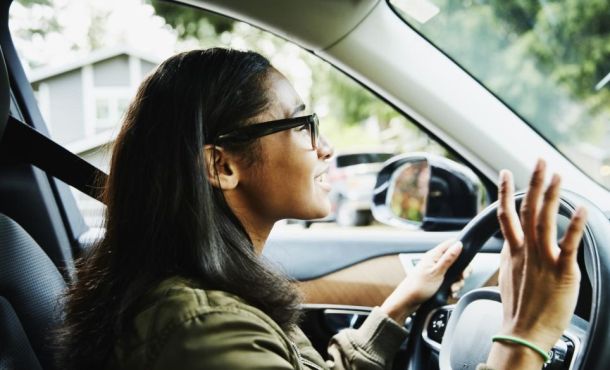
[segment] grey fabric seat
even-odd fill
[[[61,305],[59,299],[66,285],[61,275],[53,263],[40,247],[21,226],[4,214],[0,214],[0,370],[11,369],[55,369],[53,358],[52,330],[60,321]]]
[[[0,370],[17,369],[31,370],[44,369],[54,369],[54,350],[51,344],[51,331],[61,320],[59,299],[66,285],[64,279],[55,265],[42,249],[24,229],[7,215],[0,213]],[[10,87],[4,58],[0,48],[0,141],[5,130],[9,112]],[[0,171],[0,181],[8,181],[1,177],[4,175]]]

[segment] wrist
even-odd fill
[[[407,318],[409,316],[419,308],[419,305],[397,305],[387,301],[380,306],[381,311],[382,311],[389,317],[393,320],[400,325],[404,325]]]
[[[554,333],[549,332],[542,329],[538,329],[520,330],[516,327],[511,328],[502,330],[499,334],[511,336],[523,339],[534,344],[540,348],[545,351],[549,351],[556,343],[560,336]]]
[[[507,342],[493,342],[491,350],[486,365],[496,370],[514,369],[517,368],[521,370],[540,370],[544,364],[544,361],[540,354],[529,348],[515,343]]]

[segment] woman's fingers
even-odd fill
[[[537,225],[537,243],[542,256],[555,258],[558,254],[556,236],[557,232],[556,221],[556,216],[558,212],[559,206],[560,187],[561,181],[560,177],[555,173],[552,178],[551,182],[544,195],[544,201],[539,214]]]
[[[459,294],[459,292],[464,286],[465,285],[465,281],[464,280],[460,280],[456,282],[454,282],[451,286],[451,297],[454,298],[458,298]]]
[[[521,205],[521,222],[526,239],[532,241],[536,241],[536,232],[538,213],[540,208],[541,196],[543,192],[546,163],[541,159],[539,159],[536,165],[533,175],[532,175],[527,193]],[[538,253],[538,249],[534,248],[534,253]]]
[[[440,273],[444,275],[451,265],[456,261],[460,254],[462,250],[462,245],[461,241],[457,241],[452,244],[440,258],[437,263],[435,267],[438,273]]]
[[[559,260],[562,271],[575,265],[578,247],[582,238],[586,221],[587,213],[585,208],[579,207],[574,214],[566,232],[561,242],[561,250]]]
[[[430,256],[434,262],[439,261],[441,257],[456,241],[455,239],[450,239],[442,242],[438,245],[432,249],[427,252]]]
[[[514,195],[514,185],[511,171],[503,170],[500,172],[499,197],[498,218],[503,235],[511,247],[517,247],[522,244],[523,234],[519,220],[519,218],[515,208]]]

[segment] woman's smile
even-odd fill
[[[330,192],[332,188],[331,184],[328,180],[328,168],[327,166],[324,170],[314,177],[314,182],[315,180],[316,185],[326,192]]]

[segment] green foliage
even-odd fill
[[[17,0],[17,2],[26,7],[30,7],[34,5],[51,5],[51,0]]]
[[[610,90],[608,86],[599,91],[595,91],[595,86],[610,70],[610,23],[606,19],[610,13],[610,3],[606,0],[516,0],[512,1],[498,0],[461,1],[434,0],[441,10],[439,14],[425,25],[414,25],[425,35],[517,111],[540,132],[555,144],[590,139],[598,142],[609,134],[608,126]],[[593,137],[592,132],[598,133]]]
[[[46,16],[42,17],[38,22],[32,23],[28,29],[24,29],[19,32],[19,36],[30,38],[36,35],[43,36],[51,32],[57,32],[62,29],[53,12],[46,12]],[[27,8],[32,8],[36,7],[53,9],[52,0],[16,0],[17,3]]]
[[[548,73],[551,80],[564,87],[576,98],[588,100],[592,94],[593,87],[610,71],[610,23],[607,18],[610,13],[610,5],[607,0],[575,0],[549,1],[544,9],[534,1],[509,2],[496,0],[493,3],[495,12],[499,19],[516,29],[520,36],[527,38],[529,51],[538,61],[541,69]],[[529,24],[523,25],[517,18],[509,16],[520,11]],[[610,96],[606,88],[600,93],[605,95],[605,99],[595,99],[605,106]],[[596,103],[590,107],[594,109],[600,108]]]
[[[208,35],[201,32],[206,29],[210,24],[216,35],[219,35],[226,31],[230,31],[233,29],[234,21],[228,18],[213,13],[201,11],[202,10],[156,1],[151,1],[151,4],[155,10],[156,14],[164,18],[167,23],[177,32],[179,37],[183,39],[191,37],[197,38]]]
[[[312,89],[312,95],[325,97],[336,118],[342,121],[347,125],[353,125],[358,124],[372,117],[374,117],[382,126],[386,126],[391,119],[400,115],[390,106],[382,101],[365,88],[342,73],[339,72],[325,62],[321,68],[315,68],[314,81]]]
[[[402,129],[391,140],[397,140],[405,135],[410,138],[418,135],[412,133],[420,131],[387,104],[345,75],[319,59],[302,50],[294,56],[306,64],[311,74],[311,87],[303,96],[314,109],[321,109],[325,111],[322,128],[325,135],[340,149],[375,147],[388,144],[375,135],[367,134],[366,122],[377,124],[376,131],[389,128],[391,120],[400,120]],[[248,49],[260,52],[273,60],[276,55],[284,55],[294,54],[290,44],[265,32],[249,27],[244,31],[237,22],[206,12],[153,1],[152,4],[157,15],[163,17],[168,24],[177,31],[178,37],[183,40],[197,39],[202,47],[217,46],[232,46],[231,41],[237,38],[243,41]],[[416,140],[418,145],[424,142],[429,145],[429,140]],[[398,150],[402,149],[399,144],[391,143]],[[422,150],[421,144],[417,149]]]

